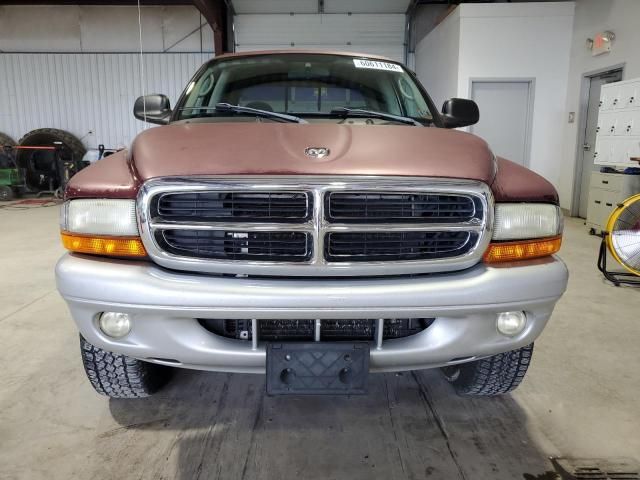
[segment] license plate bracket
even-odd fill
[[[277,343],[267,343],[266,354],[266,387],[268,395],[349,395],[366,394],[368,389],[369,359],[370,347],[368,342],[337,342]]]

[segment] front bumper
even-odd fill
[[[467,361],[519,348],[534,341],[547,323],[555,304],[566,288],[568,274],[565,265],[555,257],[491,267],[481,264],[465,271],[416,277],[329,279],[281,279],[224,277],[169,271],[148,262],[121,261],[67,254],[58,263],[56,269],[57,284],[82,335],[91,343],[106,350],[158,363],[188,368],[234,372],[264,373],[266,353],[262,343],[253,350],[250,342],[225,338],[207,331],[196,318],[250,319],[359,319],[431,317],[436,319],[427,329],[413,336],[384,341],[379,349],[372,347],[370,365],[372,371],[391,371],[438,367]],[[123,339],[115,340],[103,335],[97,327],[97,316],[104,311],[126,312],[133,315],[132,331]],[[496,331],[496,314],[504,311],[526,311],[528,319],[526,329],[515,337],[506,337]]]

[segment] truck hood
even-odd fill
[[[203,175],[377,175],[442,177],[471,179],[491,184],[496,172],[495,159],[486,143],[478,137],[462,132],[437,128],[427,128],[393,125],[354,125],[329,123],[301,124],[254,122],[235,122],[231,123],[198,123],[176,124],[148,129],[139,135],[133,143],[131,153],[138,182],[156,177]],[[319,159],[310,157],[304,153],[308,147],[326,147],[331,153],[325,158]]]

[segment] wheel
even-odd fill
[[[4,185],[0,185],[0,201],[8,201],[13,199],[14,197],[14,193],[11,187]]]
[[[19,150],[16,156],[18,166],[26,169],[26,181],[28,186],[35,190],[55,190],[61,182],[59,167],[55,162],[54,152],[43,150]],[[77,162],[79,164],[86,152],[86,149],[80,140],[72,134],[63,130],[48,128],[34,130],[24,135],[19,142],[20,146],[54,146],[57,142],[62,144],[60,152],[60,156],[63,164],[72,164]]]
[[[157,391],[168,381],[172,368],[146,362],[130,357],[106,351],[93,345],[80,335],[80,341],[82,360],[86,374],[93,387],[98,393],[111,398],[140,398],[149,396]]]
[[[444,367],[443,371],[448,380],[452,383],[457,393],[464,396],[491,396],[504,394],[513,391],[521,382],[525,375],[531,360],[533,349],[533,343],[527,346],[479,360],[452,367]]]
[[[589,235],[595,236],[596,234],[596,232],[595,228],[590,228],[589,233]]]

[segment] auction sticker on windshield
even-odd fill
[[[403,71],[401,66],[396,64],[385,62],[375,61],[371,60],[353,59],[354,64],[356,68],[360,68],[382,70],[398,72]]]

